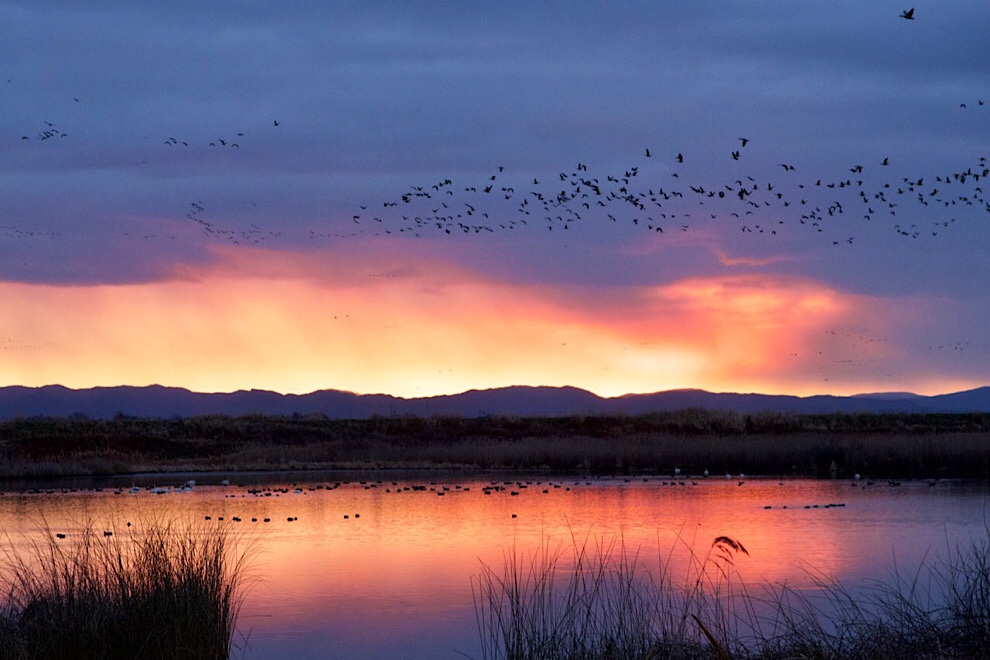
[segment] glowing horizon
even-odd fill
[[[210,393],[259,388],[294,395],[325,389],[419,397],[518,385],[579,387],[604,397],[679,389],[806,395],[911,389],[920,394],[947,392],[984,383],[926,377],[922,372],[885,379],[875,365],[902,361],[906,349],[897,337],[878,342],[864,339],[885,332],[884,321],[896,312],[889,301],[839,292],[811,279],[760,274],[693,277],[663,285],[610,287],[590,292],[579,288],[502,282],[451,262],[395,253],[375,262],[375,271],[359,257],[337,254],[299,254],[273,250],[222,248],[212,265],[177,269],[169,279],[144,284],[73,286],[1,283],[0,294],[5,302],[0,318],[7,329],[0,372],[1,384],[33,386],[57,384],[72,388],[157,384]],[[843,384],[830,384],[827,378],[838,370],[844,372]]]

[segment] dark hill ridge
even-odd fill
[[[228,393],[197,393],[184,389],[154,385],[143,387],[119,386],[75,390],[55,385],[36,388],[14,386],[0,388],[0,419],[39,416],[66,417],[79,413],[94,418],[110,418],[120,414],[149,418],[189,417],[212,414],[235,416],[254,414],[266,415],[319,414],[338,419],[357,419],[375,416],[416,416],[449,415],[471,417],[490,415],[539,416],[559,416],[616,413],[635,414],[693,408],[749,413],[770,411],[803,414],[825,414],[838,412],[909,413],[951,413],[990,412],[990,387],[943,395],[923,396],[907,393],[877,393],[843,397],[826,395],[803,397],[780,395],[718,393],[689,389],[603,398],[579,388],[518,386],[486,390],[472,390],[453,395],[406,399],[382,394],[361,395],[337,390],[322,390],[303,395],[283,394],[261,390],[244,390]]]

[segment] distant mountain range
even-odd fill
[[[339,419],[357,419],[375,416],[424,416],[444,415],[475,417],[488,415],[553,416],[620,413],[629,415],[693,408],[749,413],[772,411],[803,414],[870,412],[875,413],[959,413],[990,412],[990,386],[944,395],[924,396],[907,393],[880,393],[845,396],[824,395],[805,397],[781,395],[718,393],[689,389],[604,398],[579,388],[518,386],[486,390],[473,390],[453,395],[406,399],[382,394],[360,395],[344,391],[324,390],[302,395],[253,390],[224,393],[197,393],[185,389],[153,385],[144,387],[119,386],[75,390],[60,386],[30,387],[0,387],[0,419],[39,416],[64,417],[83,415],[93,418],[111,418],[119,414],[149,418],[189,417],[212,414],[235,416],[254,414],[269,415],[320,414]]]

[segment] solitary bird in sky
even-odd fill
[[[902,18],[909,20],[913,20],[914,18],[913,13],[914,15],[914,9],[913,7],[908,10],[904,11],[900,16]]]

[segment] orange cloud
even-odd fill
[[[169,281],[136,285],[73,287],[0,283],[3,307],[0,311],[0,383],[28,385],[59,383],[72,387],[157,383],[207,391],[261,388],[300,393],[326,388],[420,396],[518,384],[573,385],[606,395],[689,387],[717,390],[811,393],[830,391],[824,379],[838,350],[834,338],[854,332],[877,336],[884,322],[876,300],[841,294],[813,281],[763,275],[690,279],[658,287],[612,287],[600,290],[498,283],[468,269],[436,259],[412,256],[386,247],[371,255],[358,251],[296,253],[228,248],[218,251],[216,264],[177,270]],[[854,349],[858,361],[890,356],[891,345],[845,340],[843,357]],[[862,392],[870,379],[846,377]]]

